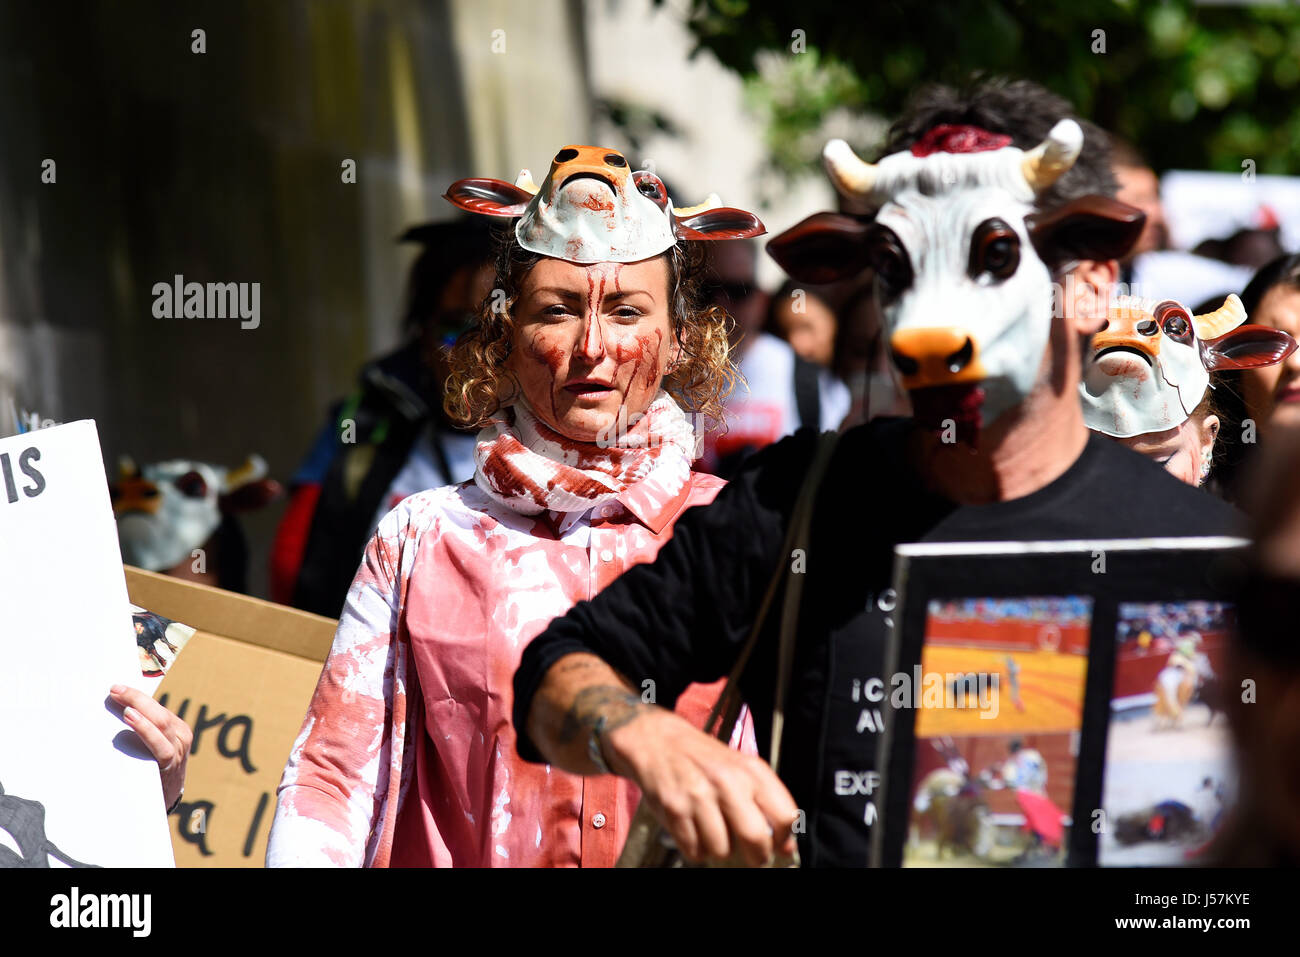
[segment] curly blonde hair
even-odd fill
[[[500,229],[497,239],[496,274],[493,292],[480,304],[475,325],[457,340],[448,352],[449,372],[443,406],[450,420],[465,428],[481,427],[519,395],[519,383],[504,364],[511,351],[514,326],[512,308],[526,274],[544,257],[521,248],[510,229]],[[707,257],[697,242],[682,242],[664,253],[669,272],[669,314],[672,333],[680,348],[680,358],[663,378],[662,387],[687,411],[703,415],[709,428],[719,428],[723,422],[723,402],[737,382],[737,372],[731,358],[729,334],[733,320],[721,308],[700,303],[699,282]]]

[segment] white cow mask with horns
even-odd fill
[[[831,282],[873,269],[893,364],[912,399],[917,421],[936,430],[950,419],[958,425],[958,439],[975,444],[980,428],[1023,401],[1038,381],[1051,330],[1054,296],[1053,275],[1067,262],[1085,259],[1108,260],[1123,254],[1141,232],[1142,212],[1104,196],[1083,196],[1048,210],[1038,206],[1048,189],[1074,165],[1083,145],[1083,131],[1076,121],[1063,118],[1036,148],[1025,150],[1010,145],[1011,137],[968,126],[936,126],[907,151],[890,154],[873,165],[860,160],[842,140],[831,141],[824,150],[825,165],[850,214],[817,213],[769,242],[768,251],[794,278],[811,283]]]

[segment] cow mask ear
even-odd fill
[[[1202,362],[1209,371],[1257,368],[1282,362],[1296,350],[1298,342],[1287,333],[1261,325],[1243,325],[1211,341],[1201,341],[1200,349]]]
[[[1033,243],[1041,259],[1050,265],[1076,260],[1102,261],[1122,258],[1137,240],[1145,224],[1145,214],[1139,209],[1101,195],[1085,195],[1055,209],[1030,215],[1026,220]]]
[[[282,495],[283,489],[279,483],[270,479],[259,479],[245,483],[230,491],[221,494],[218,499],[219,510],[224,514],[233,514],[255,510],[264,506]]]
[[[675,235],[681,240],[726,240],[751,238],[765,233],[766,229],[757,217],[746,211],[729,207],[717,207],[683,218],[673,217]]]
[[[873,221],[842,214],[822,212],[812,215],[772,239],[766,247],[768,253],[793,279],[811,284],[825,284],[857,276],[869,266],[869,249],[866,238]]]
[[[519,187],[504,181],[487,178],[469,178],[454,182],[443,197],[466,212],[509,218],[521,216],[532,198],[532,194]]]

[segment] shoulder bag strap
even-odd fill
[[[797,496],[776,569],[767,587],[750,632],[724,687],[705,724],[705,730],[726,743],[732,737],[743,703],[739,689],[739,681],[751,656],[775,597],[787,575],[791,553],[797,548],[807,548],[816,496],[839,437],[838,431],[820,434],[813,461]],[[784,721],[784,705],[796,639],[803,575],[792,574],[784,597],[778,649],[778,672],[776,676],[770,751],[772,769],[777,772]],[[650,867],[681,866],[680,854],[671,849],[662,828],[646,803],[642,800],[631,823],[627,840],[617,863],[618,867]]]

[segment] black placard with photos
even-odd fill
[[[911,544],[897,547],[894,586],[899,597],[882,682],[884,728],[875,765],[883,771],[871,862],[877,866],[1174,866],[1198,862],[1232,798],[1235,783],[1220,681],[1246,542],[1234,537],[1080,541]]]

